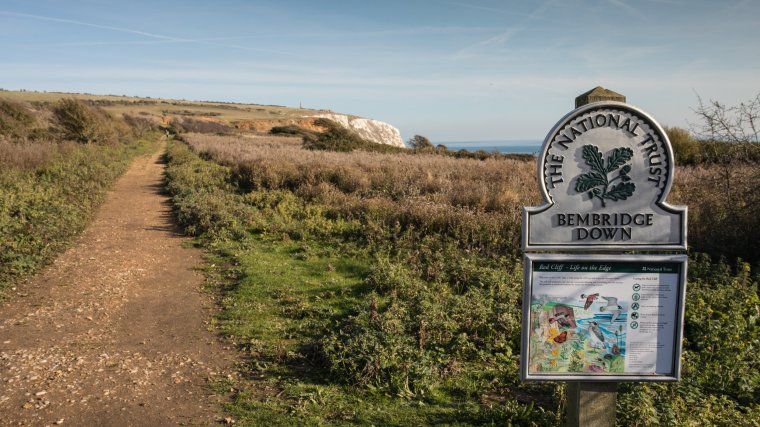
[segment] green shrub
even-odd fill
[[[402,259],[397,261],[381,258],[365,281],[377,293],[367,296],[341,326],[323,339],[322,344],[325,360],[337,377],[353,383],[365,384],[403,396],[429,396],[442,387],[463,391],[469,389],[465,384],[496,373],[504,370],[516,372],[520,324],[519,300],[520,274],[516,271],[505,273],[502,268],[487,267],[475,257],[465,257],[452,247],[428,249],[422,245],[421,250],[427,251],[426,260]],[[488,388],[484,383],[468,391],[478,395]]]
[[[701,147],[699,142],[685,129],[677,127],[665,127],[664,129],[671,143],[673,149],[675,160],[678,165],[697,164],[701,159]]]
[[[287,135],[298,136],[312,140],[318,138],[316,133],[302,128],[296,125],[284,125],[282,126],[275,126],[271,128],[269,133],[273,135]]]
[[[689,376],[688,380],[705,389],[724,394],[745,406],[753,402],[760,402],[760,358],[757,353],[760,348],[760,301],[758,283],[750,277],[750,265],[739,261],[734,274],[725,263],[713,263],[705,256],[697,256],[690,259],[690,268],[696,272],[690,276],[686,308],[685,346],[686,360],[685,370]]]
[[[13,139],[20,139],[25,138],[35,129],[36,120],[34,116],[25,105],[20,103],[3,99],[0,99],[0,136],[4,136]]]
[[[54,128],[61,138],[87,144],[92,143],[106,144],[119,142],[121,140],[127,140],[132,137],[130,128],[122,122],[118,122],[107,113],[96,107],[92,107],[77,99],[69,98],[60,100],[53,108]]]
[[[672,384],[646,384],[624,383],[619,394],[618,422],[622,425],[640,426],[707,425],[756,426],[760,421],[760,358],[756,355],[760,344],[760,303],[757,280],[750,277],[749,265],[739,262],[734,268],[723,262],[713,262],[705,254],[696,254],[690,257],[685,319],[682,376],[681,382]]]

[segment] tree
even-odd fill
[[[702,141],[702,162],[728,164],[736,161],[748,161],[757,162],[760,158],[760,92],[755,98],[732,107],[713,100],[706,103],[697,95],[699,105],[694,111],[698,118],[698,123],[691,123],[692,132]]]
[[[755,97],[747,102],[743,102],[736,106],[728,106],[717,101],[711,100],[706,103],[698,96],[699,106],[694,110],[700,122],[692,126],[693,130],[703,139],[727,142],[745,142],[756,143],[760,142],[760,92]]]
[[[417,149],[434,148],[433,144],[429,140],[429,139],[424,136],[420,135],[415,135],[407,142],[412,148]]]

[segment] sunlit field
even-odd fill
[[[296,419],[308,423],[390,424],[397,425],[506,423],[553,426],[563,421],[563,384],[525,384],[517,381],[522,289],[522,267],[519,240],[522,207],[539,204],[534,161],[504,158],[477,160],[427,153],[336,152],[304,149],[299,138],[258,136],[184,134],[169,150],[168,184],[181,225],[214,253],[208,269],[209,287],[220,292],[224,312],[218,319],[221,330],[248,356],[247,380],[219,386],[239,390],[228,409],[245,422],[255,424]],[[620,384],[618,420],[622,425],[692,425],[696,419],[712,424],[754,425],[760,380],[755,352],[759,338],[756,323],[757,282],[748,265],[731,256],[742,248],[746,218],[725,209],[728,198],[752,212],[757,191],[747,186],[756,169],[739,163],[726,178],[719,165],[704,164],[679,168],[670,203],[689,203],[692,252],[687,304],[683,380],[676,384]],[[744,260],[757,261],[756,254],[744,252]],[[731,188],[720,187],[721,179],[731,179]]]

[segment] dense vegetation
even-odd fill
[[[75,100],[66,99],[48,108],[37,109],[22,103],[0,100],[0,292],[32,273],[48,262],[82,230],[114,181],[126,168],[134,156],[151,146],[147,141],[135,142],[134,129],[123,121],[115,119],[102,111]]]
[[[313,124],[323,129],[322,133],[306,130],[295,125],[277,126],[272,128],[270,134],[280,136],[301,136],[305,149],[343,152],[362,151],[384,153],[400,153],[431,154],[464,159],[476,159],[480,160],[493,159],[520,159],[526,161],[534,159],[531,155],[523,154],[508,154],[478,150],[474,152],[463,149],[456,151],[449,150],[445,145],[434,146],[425,136],[416,135],[408,141],[409,148],[399,147],[374,142],[365,139],[335,122],[325,118],[318,118]]]
[[[253,424],[311,423],[408,425],[431,424],[477,424],[558,425],[564,413],[563,384],[527,384],[517,381],[522,270],[518,241],[521,207],[538,203],[533,163],[504,158],[464,159],[412,151],[397,154],[361,151],[349,152],[303,150],[299,138],[240,138],[185,134],[187,145],[177,143],[169,149],[168,184],[179,223],[214,253],[208,269],[210,287],[221,286],[223,312],[218,320],[220,328],[250,356],[247,380],[219,386],[237,391],[230,409],[240,420]],[[709,226],[717,218],[701,216],[712,204],[713,179],[720,179],[721,170],[709,164],[680,169],[672,201],[689,203],[692,242],[715,255],[692,253],[687,306],[683,380],[677,384],[623,384],[617,414],[620,425],[757,425],[760,396],[757,349],[760,344],[757,276],[752,275],[749,264],[735,260],[727,246],[706,245],[717,233]],[[728,196],[754,212],[759,208],[750,205],[758,190],[747,186],[743,192],[718,193],[720,206]],[[732,225],[737,218],[729,215],[721,220]],[[730,262],[716,260],[722,255],[732,257]]]
[[[760,122],[760,93],[753,98],[736,106],[728,106],[717,101],[703,102],[701,98],[695,112],[700,120],[694,127],[695,135],[682,128],[665,128],[672,145],[677,164],[682,167],[677,170],[677,184],[671,197],[674,202],[689,205],[689,233],[690,245],[697,250],[731,259],[742,258],[751,262],[756,272],[760,265],[760,230],[757,226],[757,219],[760,215],[760,190],[757,184],[760,180],[760,128],[755,124]]]
[[[760,229],[756,226],[760,213],[760,191],[757,184],[760,180],[760,143],[750,139],[728,142],[711,139],[699,140],[683,128],[666,128],[679,167],[676,172],[676,184],[670,198],[671,203],[689,205],[689,242],[691,247],[717,257],[724,256],[730,259],[742,258],[751,262],[756,270],[760,265]]]

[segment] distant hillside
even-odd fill
[[[314,124],[314,120],[320,117],[330,117],[352,130],[359,132],[361,136],[374,142],[403,147],[403,141],[397,129],[391,125],[375,120],[324,110],[293,108],[276,105],[245,104],[208,101],[194,101],[141,97],[51,92],[10,91],[0,89],[0,98],[33,103],[53,103],[63,98],[76,98],[97,106],[117,116],[124,114],[147,117],[166,124],[175,120],[192,119],[226,124],[232,127],[266,133],[276,126],[294,125],[311,130],[321,130]]]

